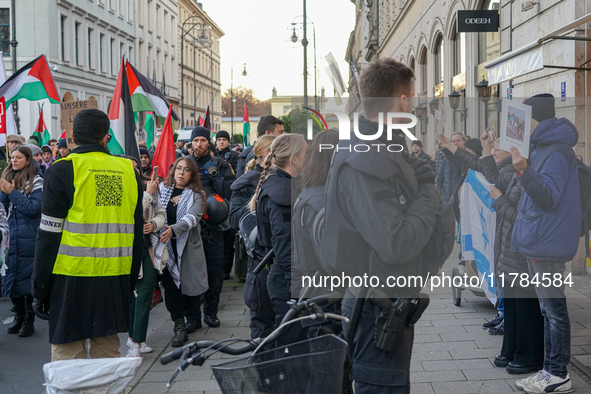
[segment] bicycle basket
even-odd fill
[[[212,367],[214,374],[223,394],[261,393],[268,394],[300,394],[341,393],[347,345],[345,341],[331,334],[280,347]]]

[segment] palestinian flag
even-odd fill
[[[170,104],[165,95],[156,88],[153,83],[148,80],[148,78],[143,75],[129,63],[127,63],[126,71],[130,94],[133,108],[133,112],[137,112],[146,111],[155,112],[156,116],[163,118],[167,117],[168,111]],[[179,119],[178,115],[172,110],[172,118],[176,121],[180,120]]]
[[[43,146],[47,144],[51,138],[49,131],[48,131],[45,123],[44,122],[43,112],[43,108],[39,106],[39,119],[35,130],[32,134],[38,137],[40,147],[41,146]]]
[[[204,120],[202,126],[210,130],[211,130],[210,113],[209,105],[207,105],[206,110],[204,117]]]
[[[6,107],[7,107],[13,102],[19,99],[25,99],[31,101],[36,101],[48,98],[50,102],[56,104],[60,103],[60,99],[46,59],[45,55],[41,55],[20,69],[0,86],[0,96],[4,98]]]
[[[250,146],[249,139],[250,127],[248,111],[246,101],[245,101],[244,105],[243,126],[243,142],[245,147]]]
[[[135,134],[135,123],[126,72],[125,61],[123,59],[117,79],[117,81],[109,113],[110,125],[109,133],[112,137],[107,146],[112,154],[124,154],[129,156],[136,157],[139,161],[139,149]]]

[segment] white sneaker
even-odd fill
[[[153,352],[153,349],[149,346],[145,343],[147,342],[142,342],[141,344],[140,351],[143,355],[145,353],[149,353]]]
[[[131,347],[130,348],[125,356],[127,357],[141,357],[140,346],[135,345]]]
[[[518,389],[523,390],[525,385],[531,382],[534,382],[543,379],[548,373],[548,372],[542,369],[536,373],[525,378],[520,379],[515,381],[515,385]]]
[[[126,343],[127,346],[131,348],[132,346],[133,348],[134,344],[131,338],[128,338],[127,342]]]
[[[529,394],[563,393],[570,393],[574,391],[570,377],[568,374],[565,378],[561,378],[557,376],[547,373],[544,378],[536,381],[532,381],[525,385],[524,388],[525,392]]]

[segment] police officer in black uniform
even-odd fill
[[[210,225],[203,219],[201,223],[204,249],[207,265],[209,289],[204,295],[203,320],[209,327],[220,327],[220,322],[217,316],[219,300],[224,278],[224,245],[223,232],[229,228],[229,224],[223,225]],[[210,130],[197,125],[192,131],[191,138],[193,150],[193,157],[198,167],[200,179],[207,197],[216,193],[221,197],[229,201],[231,194],[231,185],[235,179],[232,169],[225,161],[212,155],[210,136]],[[189,331],[191,323],[199,321],[198,328],[200,324],[200,315],[199,308],[193,309],[186,312],[187,322],[187,331]]]
[[[261,117],[257,127],[257,133],[258,137],[267,134],[271,134],[277,136],[281,135],[284,131],[284,122],[280,119],[272,115],[266,115]],[[244,149],[239,155],[236,171],[236,176],[237,178],[241,176],[245,173],[246,164],[254,157],[253,150],[253,145]]]
[[[412,70],[391,58],[373,60],[364,69],[359,83],[365,116],[359,118],[359,132],[365,136],[375,135],[380,128],[383,133],[373,141],[361,140],[353,131],[350,140],[341,140],[327,180],[326,213],[321,248],[322,262],[336,274],[377,276],[384,285],[388,276],[424,275],[426,262],[422,255],[435,228],[436,218],[441,202],[440,194],[434,184],[435,175],[426,161],[408,157],[405,136],[401,130],[393,129],[391,141],[387,139],[387,125],[378,125],[379,113],[383,113],[383,123],[387,113],[410,113],[412,109]],[[414,333],[414,327],[405,322],[413,316],[409,309],[403,309],[399,319],[394,313],[386,314],[389,308],[379,309],[376,300],[369,299],[362,303],[360,318],[348,350],[352,361],[356,394],[391,394],[410,393],[410,363]],[[388,304],[398,302],[407,307],[409,299],[420,291],[420,287],[390,288]],[[343,314],[351,319],[357,296],[363,295],[365,288],[347,288],[346,297],[343,301]],[[389,317],[386,330],[376,330],[376,322],[383,323],[382,317]],[[392,120],[394,124],[408,123],[408,118],[400,116]],[[366,149],[355,150],[355,145],[370,145],[370,152],[358,152]],[[349,335],[350,325],[344,324],[345,334]],[[387,335],[397,334],[395,338]]]
[[[238,153],[230,149],[230,134],[225,130],[221,130],[216,133],[216,148],[217,146],[216,156],[227,162],[232,168],[235,171],[238,159]],[[229,279],[233,264],[234,256],[234,249],[235,233],[233,229],[224,231],[224,253],[225,257],[224,272],[224,278]]]
[[[263,256],[273,248],[274,258],[267,280],[267,288],[272,301],[275,314],[275,323],[278,327],[289,309],[288,301],[292,298],[291,291],[291,264],[292,260],[291,243],[291,220],[293,204],[299,193],[295,179],[300,173],[303,167],[307,145],[302,136],[297,134],[283,134],[272,143],[270,153],[264,163],[264,167],[255,196],[256,200],[257,238],[257,247],[261,247]],[[288,327],[276,344],[279,346],[297,341],[305,337],[300,324],[294,323]]]
[[[250,307],[251,327],[251,339],[268,337],[274,328],[274,312],[271,300],[268,293],[266,283],[269,271],[264,267],[255,279],[253,271],[260,262],[259,256],[252,257],[248,256],[248,270],[244,291],[245,304]],[[254,150],[256,163],[254,167],[236,180],[232,185],[232,196],[230,202],[230,209],[229,218],[231,226],[237,231],[239,231],[240,220],[250,212],[249,204],[255,192],[263,170],[261,166],[270,149],[270,145],[276,137],[271,134],[258,138],[258,143]]]

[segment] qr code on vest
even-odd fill
[[[123,186],[122,176],[116,175],[99,175],[95,174],[96,192],[96,206],[122,206]]]

